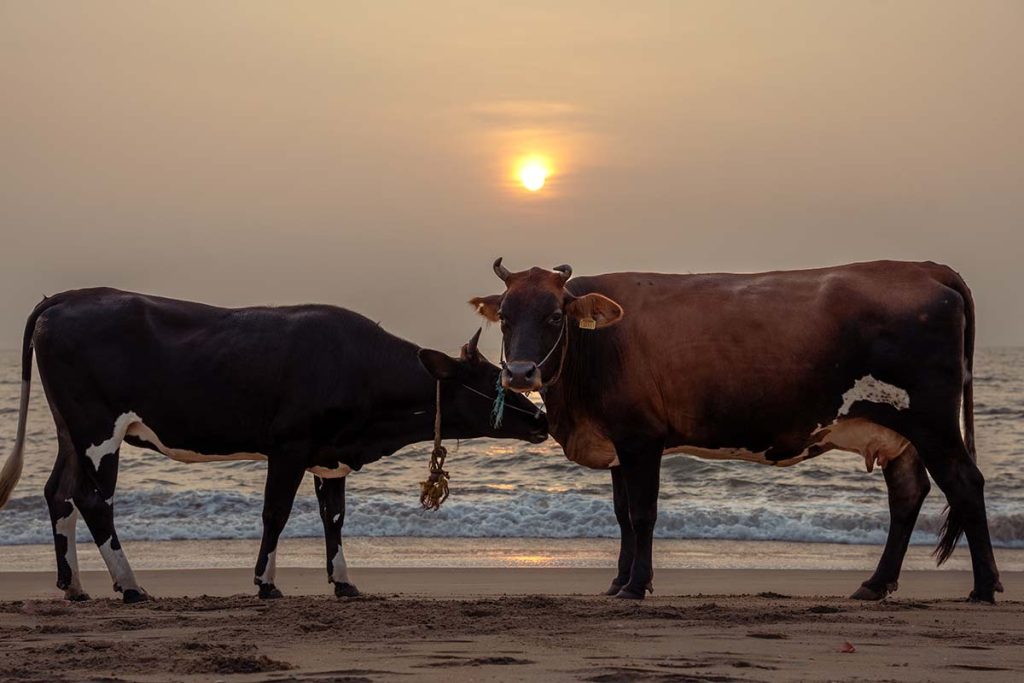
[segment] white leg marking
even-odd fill
[[[130,411],[118,417],[115,421],[112,436],[100,443],[91,446],[86,449],[86,455],[93,463],[96,470],[98,471],[103,457],[112,453],[119,448],[130,426],[142,419],[135,413]]]
[[[333,518],[333,522],[336,523],[338,522],[341,516],[341,513],[337,513]]]
[[[112,550],[112,537],[99,548],[103,559],[114,582],[122,591],[133,590],[142,592],[137,582],[133,572],[122,549]]]
[[[269,553],[267,559],[267,563],[263,574],[257,577],[258,581],[263,584],[274,584],[276,576],[276,550]]]
[[[335,583],[350,583],[347,571],[347,564],[343,553],[343,549],[340,541],[336,554],[332,560],[332,567],[331,580]]]
[[[55,533],[64,536],[66,541],[65,560],[71,569],[71,580],[66,591],[69,596],[80,595],[84,592],[81,584],[77,557],[76,530],[78,511],[71,499],[67,499],[66,502],[72,506],[72,512],[67,516],[56,521],[55,528]]]
[[[852,388],[843,394],[843,402],[836,417],[847,415],[856,401],[865,401],[888,404],[899,410],[909,409],[910,405],[909,394],[904,389],[881,381],[870,375],[857,379]]]

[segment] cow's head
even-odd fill
[[[501,427],[492,426],[491,411],[498,391],[497,386],[500,368],[488,361],[478,349],[479,331],[463,346],[459,358],[453,358],[442,352],[430,349],[421,349],[418,353],[420,362],[433,377],[441,383],[442,409],[442,428],[446,438],[469,438],[481,436],[500,438],[513,438],[539,444],[547,438],[547,419],[543,412],[523,395],[507,394]]]
[[[563,265],[550,270],[536,267],[512,274],[503,264],[500,257],[493,264],[495,274],[505,283],[506,289],[502,294],[473,298],[469,303],[486,319],[501,324],[506,361],[501,376],[503,386],[517,392],[535,391],[557,380],[561,369],[571,326],[587,330],[600,329],[614,324],[622,318],[623,310],[619,304],[598,293],[575,296],[564,287],[572,274],[571,266]]]

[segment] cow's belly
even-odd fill
[[[130,436],[144,442],[154,449],[166,456],[176,461],[186,463],[221,462],[232,461],[264,461],[268,458],[265,454],[253,452],[242,452],[227,454],[206,454],[192,450],[167,446],[153,430],[141,420],[137,420],[128,425],[125,435]],[[340,463],[333,468],[319,466],[307,468],[309,472],[322,478],[343,478],[353,470],[346,465]]]
[[[321,478],[326,479],[342,478],[352,472],[352,468],[340,462],[334,467],[318,466],[307,468],[307,471]]]
[[[753,451],[740,447],[718,448],[709,448],[687,445],[674,446],[665,450],[665,454],[687,454],[707,459],[748,461],[760,464],[778,466],[789,466],[832,450],[837,450],[859,454],[864,458],[866,469],[870,472],[876,464],[884,467],[888,462],[914,450],[912,444],[897,432],[862,418],[848,418],[816,430],[808,436],[803,452],[781,459],[767,458],[768,451]],[[564,450],[568,458],[574,462],[595,469],[606,469],[619,464],[613,444],[590,424],[574,431]]]
[[[136,421],[129,426],[126,432],[126,436],[131,436],[146,443],[162,454],[176,461],[186,463],[193,463],[250,460],[267,460],[266,455],[259,453],[242,452],[229,454],[207,454],[183,448],[173,448],[165,445],[158,435],[147,425],[141,421]]]
[[[866,468],[870,473],[876,464],[884,467],[889,462],[913,450],[912,444],[904,437],[893,430],[861,418],[849,418],[817,430],[810,435],[802,452],[782,459],[767,458],[768,451],[755,452],[742,448],[710,449],[684,445],[666,449],[665,453],[683,453],[709,459],[742,460],[773,466],[790,466],[832,450],[837,450],[859,454],[864,458]]]

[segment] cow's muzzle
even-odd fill
[[[501,385],[506,389],[522,393],[539,390],[543,387],[542,373],[537,363],[530,361],[511,361],[506,364],[501,374]]]

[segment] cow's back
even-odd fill
[[[368,382],[362,378],[372,363],[373,349],[386,349],[389,335],[363,316],[336,307],[316,305],[230,309],[109,289],[87,289],[57,294],[37,322],[34,340],[40,371],[46,388],[74,398],[85,407],[101,402],[105,410],[136,413],[158,432],[174,430],[179,439],[209,439],[211,434],[244,434],[249,438],[265,439],[290,406],[301,406],[308,400],[358,403],[358,394]],[[236,444],[214,444],[221,450],[230,451]],[[76,410],[86,420],[88,413]]]

